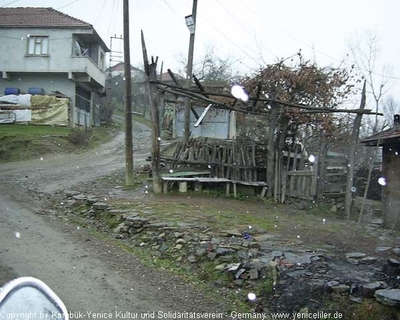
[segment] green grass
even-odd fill
[[[95,128],[87,131],[87,135],[83,129],[73,129],[66,127],[8,124],[0,125],[0,162],[5,162],[30,159],[36,158],[45,155],[60,153],[68,153],[80,151],[85,148],[95,147],[102,143],[111,140],[112,136],[111,131],[105,128]],[[76,138],[75,140],[70,138]]]

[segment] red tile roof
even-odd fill
[[[40,7],[42,8],[31,7],[18,7],[16,8],[0,8],[0,27],[40,27],[63,28],[84,28],[93,27],[90,24],[51,8]]]

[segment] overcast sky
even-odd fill
[[[400,0],[340,0],[332,1],[310,0],[282,0],[278,1],[264,0],[198,0],[198,10],[195,47],[195,60],[203,57],[207,47],[213,47],[220,58],[228,57],[235,62],[235,68],[243,73],[250,73],[260,65],[275,62],[281,58],[285,58],[297,53],[300,49],[305,57],[316,61],[320,66],[337,65],[350,53],[348,45],[357,34],[362,39],[368,29],[376,33],[381,37],[379,63],[375,73],[381,74],[383,64],[393,67],[391,93],[400,103],[400,42],[397,37],[400,27]],[[160,61],[164,61],[164,70],[169,67],[174,71],[183,69],[182,61],[187,59],[189,32],[185,24],[184,16],[191,14],[193,0],[130,0],[130,9],[132,64],[138,66],[142,64],[140,41],[140,29],[144,31],[149,55],[159,56]],[[110,36],[123,34],[122,0],[0,0],[0,6],[16,7],[20,6],[51,7],[92,24],[106,43],[110,46]],[[122,41],[113,41],[113,50],[122,50]]]

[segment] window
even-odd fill
[[[91,101],[91,92],[88,91],[79,86],[76,86],[76,99],[75,104],[78,108],[90,113]]]
[[[104,69],[104,53],[102,52],[100,52],[100,56],[99,67],[103,72]]]
[[[48,55],[48,47],[49,43],[48,36],[28,36],[28,54],[31,55]]]

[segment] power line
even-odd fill
[[[238,23],[250,36],[255,38],[256,32],[253,30],[251,30],[238,19],[227,7],[222,4],[220,0],[216,0],[219,5]],[[278,56],[268,48],[266,48],[271,54],[275,56],[275,58],[278,58]]]
[[[306,42],[296,37],[290,33],[283,29],[278,26],[273,25],[277,30],[281,32],[300,43],[301,43],[324,56],[329,58],[337,62],[342,63],[346,65],[351,67],[351,64],[347,63],[346,62],[336,58],[318,49],[317,49]],[[257,13],[248,6],[241,2],[240,2],[245,8],[259,19],[268,22],[264,17],[260,17]],[[391,76],[378,73],[374,72],[371,72],[372,74],[378,76],[396,80],[400,80],[400,77],[396,76]],[[370,72],[369,70],[364,69],[359,67],[359,70],[366,72]]]
[[[222,31],[218,28],[209,20],[202,15],[199,15],[198,13],[198,17],[207,22],[211,27],[217,31],[225,38],[230,42],[236,47],[243,52],[246,56],[252,60],[259,66],[261,66],[261,65],[257,59],[252,56],[241,47],[234,41]],[[255,69],[242,62],[239,62],[243,65],[249,69],[251,70]],[[185,4],[186,5],[185,1],[184,0],[180,0]],[[166,0],[162,0],[164,1]]]
[[[62,6],[57,8],[57,10],[59,10],[68,6],[79,1],[80,0],[75,0],[73,1],[72,1]]]
[[[15,0],[13,1],[12,1],[2,6],[3,7],[5,7],[18,1],[20,0]]]

